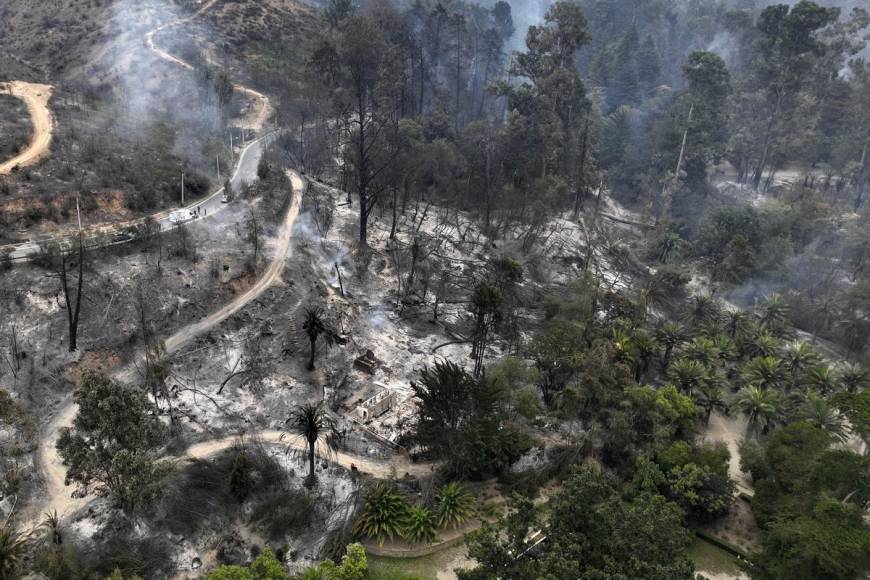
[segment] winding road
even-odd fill
[[[261,276],[252,287],[218,310],[199,321],[182,328],[164,341],[167,353],[176,352],[196,338],[212,329],[260,296],[281,277],[290,245],[292,230],[299,213],[302,197],[306,184],[299,174],[290,172],[294,194],[273,246],[271,261]],[[55,512],[62,518],[70,516],[94,498],[88,495],[72,497],[71,490],[65,483],[66,470],[55,446],[60,431],[72,425],[79,407],[69,398],[43,432],[37,448],[37,469],[46,486],[45,498],[30,517],[31,525],[35,526],[42,514]],[[322,448],[319,455],[347,468],[354,466],[362,472],[381,478],[408,473],[412,475],[421,476],[432,472],[433,466],[427,463],[414,463],[404,456],[396,456],[388,460],[378,460],[343,452],[330,452]],[[241,433],[194,444],[179,456],[171,457],[166,460],[179,461],[192,458],[206,458],[234,446],[244,435],[262,443],[302,450],[306,449],[306,443],[275,430],[264,430],[245,434]],[[232,180],[234,186],[256,179],[256,168],[263,151],[266,136],[250,144],[240,156]],[[156,32],[195,18],[216,3],[212,0],[205,4],[194,14],[154,30],[146,36],[148,46],[166,60],[191,69],[191,66],[153,44],[153,37]],[[218,197],[220,190],[207,199],[194,205],[215,208],[207,212],[210,217],[221,205]],[[244,93],[255,90],[239,85],[235,86]],[[161,221],[169,217],[158,214],[155,218]],[[21,252],[32,252],[33,248],[20,248]]]
[[[35,164],[48,153],[53,135],[53,119],[48,105],[53,89],[51,85],[29,83],[22,81],[13,81],[5,83],[0,83],[0,93],[7,93],[19,98],[25,102],[33,123],[33,134],[29,143],[25,149],[7,161],[0,163],[0,175],[8,175],[14,170]]]

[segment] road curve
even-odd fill
[[[201,334],[213,328],[265,292],[281,275],[289,247],[293,226],[298,215],[305,182],[295,173],[291,173],[294,191],[293,198],[281,226],[270,263],[260,279],[248,290],[220,309],[199,321],[181,329],[164,341],[168,353],[175,352]],[[78,406],[70,400],[57,414],[45,430],[39,442],[37,452],[37,465],[41,476],[45,483],[47,499],[41,506],[34,518],[38,518],[38,514],[56,512],[62,517],[69,515],[86,504],[92,498],[86,497],[70,497],[70,491],[65,482],[66,471],[55,445],[61,430],[71,426],[78,410]]]
[[[146,217],[84,229],[85,248],[95,248],[126,243],[135,238],[126,238],[121,241],[112,241],[112,234],[131,228],[135,228],[150,218],[155,220],[163,231],[176,226],[169,219],[170,213],[178,209],[185,209],[192,211],[199,207],[200,213],[193,221],[203,220],[215,215],[229,206],[222,202],[224,187],[221,187],[207,197],[181,207],[161,211]],[[234,172],[230,179],[231,186],[236,192],[257,180],[257,167],[267,145],[275,133],[270,133],[249,143],[241,152],[236,162]],[[8,255],[14,262],[30,259],[40,251],[40,244],[50,240],[58,242],[74,239],[70,237],[48,237],[21,243],[0,246],[0,254]]]
[[[52,139],[54,126],[52,116],[48,105],[53,89],[51,85],[29,83],[21,81],[12,81],[7,83],[0,83],[0,92],[5,92],[19,98],[25,102],[33,123],[33,134],[29,143],[25,149],[7,161],[0,163],[0,175],[7,175],[17,168],[33,165],[48,153]]]

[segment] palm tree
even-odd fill
[[[713,411],[716,410],[723,412],[727,410],[727,406],[723,397],[720,385],[713,381],[704,381],[694,390],[694,401],[696,405],[704,410],[705,416],[705,424],[709,424],[710,418]]]
[[[310,486],[315,483],[315,452],[318,441],[324,444],[328,453],[337,450],[341,437],[337,430],[335,420],[329,415],[322,402],[315,404],[306,404],[300,405],[293,410],[287,422],[293,435],[305,440],[308,445],[309,473],[306,484]]]
[[[407,527],[409,506],[405,498],[395,487],[392,483],[383,481],[377,483],[365,498],[361,514],[355,525],[356,532],[372,538],[376,538],[381,546],[386,538],[392,539],[396,536],[401,536]]]
[[[661,364],[663,372],[667,372],[669,366],[672,353],[675,348],[687,340],[688,336],[685,330],[680,324],[672,322],[664,322],[655,332],[656,340],[663,346],[663,354]]]
[[[697,361],[705,367],[710,368],[717,359],[719,354],[715,343],[709,338],[703,337],[697,337],[684,346],[682,350],[682,355],[686,358],[693,361]]]
[[[716,323],[720,321],[722,317],[722,311],[719,302],[711,296],[705,295],[697,295],[692,297],[687,311],[685,317],[692,327],[696,327],[707,324]]]
[[[819,365],[809,369],[805,381],[807,385],[815,389],[824,395],[828,395],[836,390],[838,383],[836,375],[828,365]]]
[[[693,391],[702,384],[707,376],[707,369],[698,361],[686,359],[679,359],[672,365],[668,374],[671,381],[684,393],[689,393]]]
[[[728,362],[736,360],[739,356],[735,342],[726,334],[719,333],[713,336],[711,340],[717,352],[717,357],[721,362],[723,366]]]
[[[678,233],[672,231],[668,231],[659,237],[655,244],[654,250],[654,254],[657,260],[663,264],[668,263],[670,257],[676,253],[680,253],[690,246],[689,242],[682,238]]]
[[[409,541],[417,544],[434,542],[436,538],[436,529],[432,513],[426,507],[418,506],[412,506],[408,510],[406,526],[404,532],[404,537]]]
[[[840,367],[837,376],[837,381],[840,388],[848,392],[853,393],[858,392],[865,388],[870,380],[870,371],[858,364],[843,363]]]
[[[812,367],[818,364],[820,359],[818,355],[806,341],[792,341],[787,345],[783,351],[784,368],[790,373],[792,380],[792,387],[796,388],[801,382],[802,377],[805,372]]]
[[[780,360],[771,356],[763,356],[754,358],[744,365],[742,372],[743,377],[748,385],[765,389],[778,386],[784,380],[784,373],[782,364]]]
[[[54,546],[60,546],[63,542],[61,521],[55,509],[52,513],[46,512],[40,526],[47,531],[49,542]]]
[[[779,354],[781,347],[780,340],[765,330],[760,331],[748,346],[747,350],[750,356],[763,357],[771,357]]]
[[[756,386],[746,386],[739,391],[734,402],[735,407],[747,417],[746,437],[748,438],[759,433],[766,435],[780,416],[780,400],[777,391]]]
[[[850,431],[846,419],[839,410],[834,407],[818,392],[810,389],[806,394],[803,402],[798,409],[798,416],[803,420],[808,421],[818,428],[826,431],[833,437],[841,442],[845,442],[848,438]]]
[[[635,379],[637,383],[641,383],[651,364],[658,354],[658,346],[653,338],[648,333],[641,331],[637,331],[633,336],[631,340],[634,352]]]
[[[332,330],[328,326],[325,321],[323,309],[319,307],[305,308],[305,316],[302,327],[309,339],[310,345],[310,357],[307,370],[311,371],[315,370],[315,364],[316,344],[319,337],[323,336],[327,343],[327,346],[331,346],[334,341],[335,336]]]
[[[14,528],[9,518],[0,527],[0,580],[6,580],[15,577],[15,572],[28,552],[30,540],[30,535],[21,533]]]
[[[474,500],[470,493],[462,486],[458,483],[452,482],[444,485],[439,491],[436,497],[436,512],[438,525],[442,527],[450,526],[456,528],[461,525],[473,515],[474,511]]]
[[[738,310],[728,311],[725,316],[725,327],[729,336],[733,341],[737,341],[746,337],[750,331],[752,325],[749,316],[745,311]]]
[[[781,330],[787,318],[790,309],[781,294],[775,293],[767,298],[765,302],[760,308],[758,312],[759,323],[764,327],[775,332]]]

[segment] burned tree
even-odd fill
[[[60,282],[60,288],[63,293],[67,315],[69,332],[69,351],[74,353],[77,349],[77,342],[83,292],[84,274],[84,261],[85,257],[83,237],[80,232],[75,243],[75,249],[69,241],[48,244],[41,247],[37,262],[50,269]],[[75,275],[75,281],[70,280],[71,275]]]
[[[328,347],[334,343],[336,337],[335,333],[328,324],[324,316],[324,310],[320,307],[311,307],[305,309],[302,327],[310,342],[310,356],[308,366],[309,371],[315,370],[315,366],[316,346],[318,340],[322,335]]]

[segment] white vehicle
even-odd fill
[[[177,210],[170,213],[169,219],[172,224],[180,224],[194,219],[194,214],[191,210],[183,209],[181,210]]]

